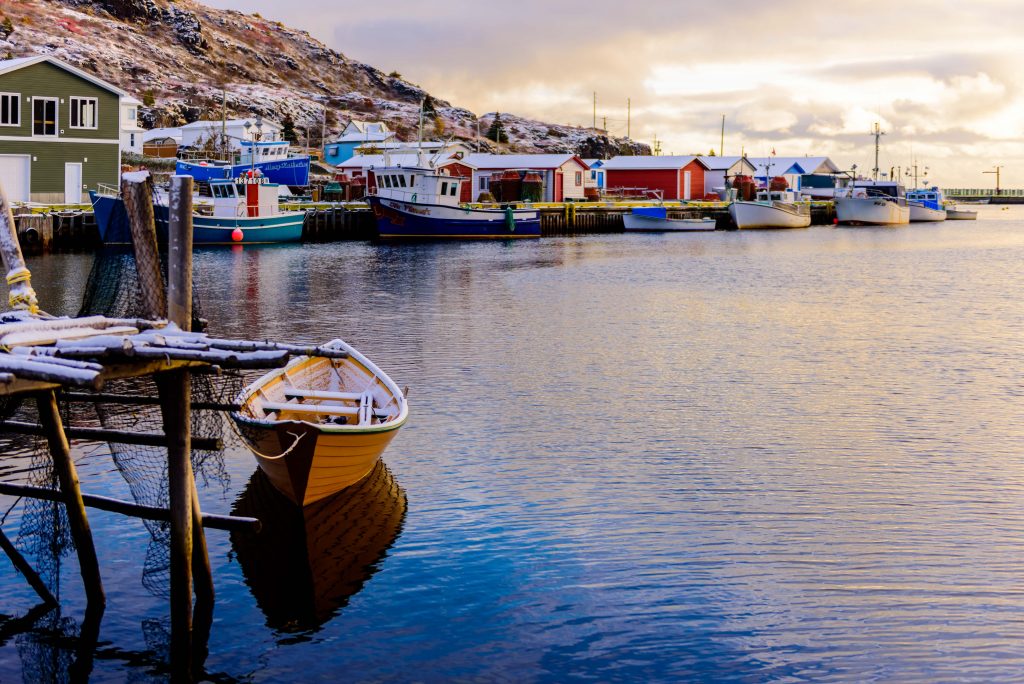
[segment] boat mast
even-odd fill
[[[425,98],[423,98],[420,103],[419,120],[418,142],[417,159],[417,166],[423,166],[422,153],[423,131],[424,104]]]
[[[879,159],[880,137],[886,133],[881,131],[879,122],[875,122],[872,133],[875,139],[875,162],[873,170],[873,180],[877,181],[879,172]]]

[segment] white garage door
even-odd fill
[[[30,190],[30,157],[26,155],[0,155],[0,182],[5,190],[9,201],[28,201]]]

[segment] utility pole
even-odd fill
[[[721,131],[720,148],[719,157],[724,156],[724,139],[725,117],[725,113],[722,116]]]
[[[320,147],[322,150],[325,149],[326,139],[326,129],[327,109],[327,105],[325,105],[323,112],[321,132]]]
[[[596,130],[596,90],[593,94],[593,122],[592,127]]]
[[[626,138],[629,140],[631,131],[630,127],[631,121],[631,100],[627,97],[627,134]]]
[[[872,132],[875,139],[875,162],[873,170],[873,180],[877,181],[879,172],[879,157],[880,137],[886,133],[881,131],[879,122],[875,122]]]
[[[996,186],[995,193],[997,196],[1001,194],[1000,187],[1000,171],[1003,166],[995,166],[993,171],[985,171],[981,173],[986,174],[995,174],[996,178]]]
[[[606,135],[607,133],[607,116],[603,116],[603,130]]]

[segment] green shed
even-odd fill
[[[87,200],[86,191],[100,183],[116,185],[119,179],[120,161],[121,98],[130,96],[120,89],[54,57],[40,55],[0,61],[0,180],[10,201],[50,203],[80,203]]]

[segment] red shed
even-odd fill
[[[606,171],[606,183],[609,191],[618,188],[641,189],[660,192],[663,200],[681,200],[700,199],[705,196],[704,177],[708,167],[696,156],[619,156],[605,162],[602,168]]]

